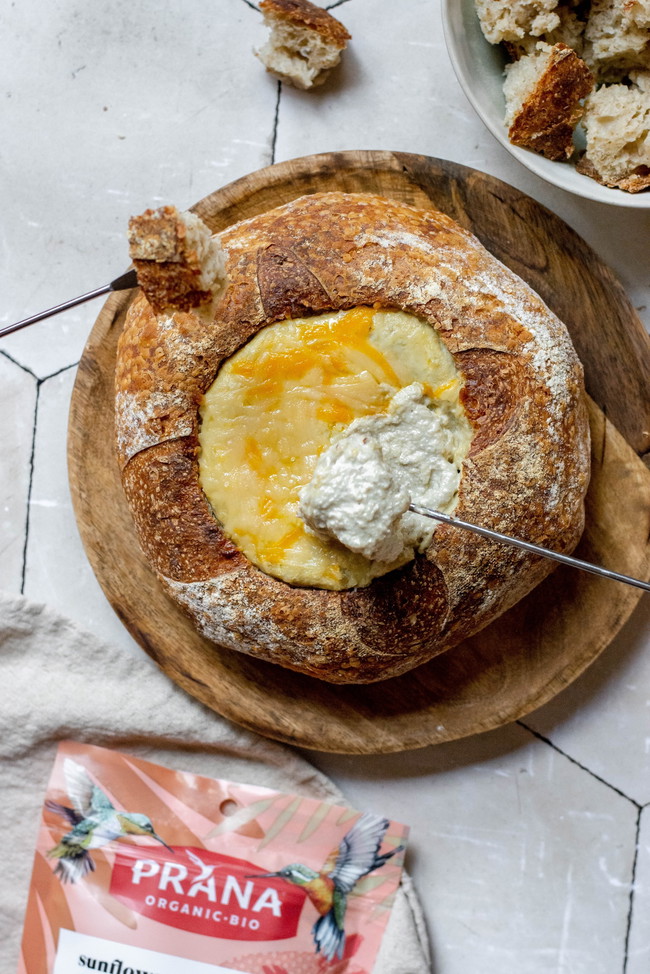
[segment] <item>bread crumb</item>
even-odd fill
[[[272,30],[265,45],[255,53],[270,73],[296,87],[305,90],[323,83],[333,67],[337,65],[351,35],[340,22],[324,9],[306,0],[261,0],[259,5],[264,17],[264,23]]]
[[[186,311],[209,301],[225,282],[225,255],[217,239],[198,216],[190,212],[179,212],[174,206],[165,206],[156,210],[148,209],[143,214],[130,218],[128,232],[129,252],[138,276],[138,282],[154,311],[158,314],[167,309]]]
[[[527,54],[533,53],[539,43],[543,42],[550,46],[562,43],[572,48],[581,57],[584,46],[585,21],[581,20],[577,12],[570,5],[560,5],[555,12],[559,19],[558,25],[549,31],[545,32],[539,37],[528,34],[521,39],[503,42],[504,47],[508,54],[510,60],[514,61]]]

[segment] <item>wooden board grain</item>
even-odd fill
[[[111,604],[137,641],[175,682],[221,715],[272,738],[307,747],[343,753],[382,753],[415,748],[489,730],[522,716],[556,695],[598,656],[625,622],[641,595],[641,591],[561,566],[525,600],[473,638],[403,677],[367,686],[332,686],[216,646],[197,634],[185,615],[164,594],[140,552],[122,491],[113,451],[113,375],[116,345],[130,296],[116,294],[107,301],[93,329],[79,367],[70,412],[68,460],[76,519],[91,565]],[[647,386],[650,363],[650,341],[618,282],[585,243],[555,216],[524,195],[493,178],[455,164],[403,153],[351,152],[306,157],[261,170],[214,193],[194,207],[214,231],[311,191],[332,190],[377,192],[418,206],[439,208],[476,233],[491,251],[529,282],[566,321],[584,364],[592,402],[593,474],[587,505],[587,529],[576,554],[612,569],[645,578],[649,577],[650,475],[639,456],[649,451],[650,409]]]

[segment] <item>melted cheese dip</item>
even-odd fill
[[[445,443],[424,433],[412,461],[425,471],[442,463],[452,477],[447,502],[440,507],[449,512],[455,505],[461,466],[473,433],[458,398],[462,382],[449,352],[431,326],[408,314],[360,307],[350,311],[279,322],[263,329],[224,364],[200,405],[200,483],[227,536],[262,570],[293,585],[338,589],[365,585],[413,557],[414,549],[427,543],[420,539],[401,546],[395,557],[369,557],[307,527],[299,511],[300,493],[312,479],[320,456],[352,425],[374,417],[393,427],[395,442],[412,436],[407,424],[400,430],[399,409],[409,402],[431,413],[444,428]]]

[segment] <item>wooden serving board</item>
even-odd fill
[[[402,677],[366,686],[333,686],[213,645],[196,632],[186,616],[165,595],[140,552],[121,487],[113,449],[113,379],[116,345],[131,294],[110,296],[94,326],[79,367],[71,405],[68,446],[69,473],[75,513],[90,563],[112,606],[137,641],[176,683],[221,715],[269,737],[305,747],[340,753],[385,753],[421,747],[478,733],[513,721],[549,700],[583,671],[602,652],[627,619],[641,595],[640,590],[562,566],[508,613],[470,640]],[[440,209],[474,232],[495,255],[531,284],[567,324],[585,367],[593,437],[593,475],[587,501],[587,528],[576,555],[643,579],[649,576],[650,473],[639,458],[650,447],[650,405],[646,380],[650,372],[650,341],[619,284],[590,248],[554,215],[528,197],[492,177],[461,166],[423,156],[385,152],[349,152],[306,157],[261,170],[210,195],[194,207],[213,231],[313,191],[375,192],[423,207]]]

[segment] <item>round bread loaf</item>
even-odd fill
[[[264,327],[277,321],[360,307],[407,311],[437,331],[462,377],[461,403],[474,432],[458,485],[456,516],[565,553],[571,552],[582,534],[590,452],[582,369],[564,326],[523,281],[502,265],[470,234],[445,215],[371,195],[328,193],[304,197],[226,229],[219,237],[227,256],[228,284],[208,309],[155,315],[141,294],[132,303],[118,347],[116,374],[117,450],[124,488],[144,553],[171,597],[189,613],[199,631],[217,644],[335,683],[366,683],[397,676],[447,650],[486,625],[528,593],[555,567],[553,562],[455,528],[439,525],[424,553],[362,587],[335,591],[289,584],[258,569],[226,535],[202,489],[199,477],[199,408],[222,363]]]

